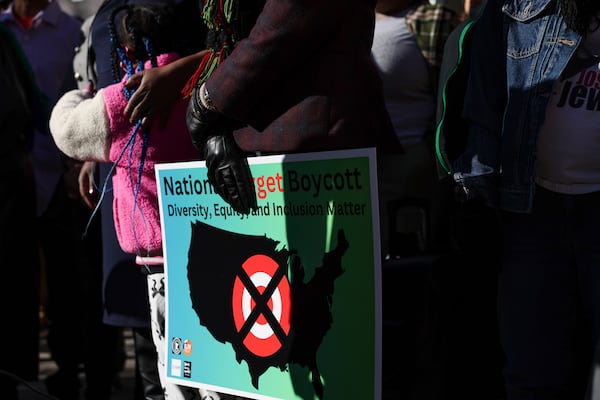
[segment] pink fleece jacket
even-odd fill
[[[151,125],[145,159],[142,170],[139,188],[137,186],[143,140],[143,130],[138,130],[131,151],[128,143],[135,129],[123,113],[127,102],[123,90],[123,82],[106,87],[103,92],[112,138],[110,153],[110,160],[117,163],[112,180],[114,195],[113,207],[115,228],[120,245],[125,252],[146,255],[162,255],[162,238],[154,167],[156,163],[194,160],[199,158],[198,151],[193,147],[185,122],[186,102],[181,98],[172,108],[165,128],[157,121]],[[166,54],[158,57],[159,66],[172,62],[179,57],[174,54]]]

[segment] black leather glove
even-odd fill
[[[206,140],[203,153],[208,171],[208,178],[215,191],[229,204],[237,211],[244,214],[249,214],[251,210],[257,208],[257,201],[254,183],[246,157],[242,153],[235,141],[231,132],[226,134],[211,136]]]
[[[208,180],[217,194],[218,194],[236,211],[245,214],[249,214],[251,210],[257,208],[257,201],[254,183],[246,157],[236,143],[233,134],[234,122],[219,113],[213,112],[204,107],[198,97],[199,88],[197,86],[192,92],[186,114],[186,121],[194,146],[200,151],[206,162]]]

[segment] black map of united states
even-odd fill
[[[342,229],[337,233],[337,247],[323,255],[321,265],[316,267],[311,278],[305,282],[305,270],[300,257],[295,250],[277,249],[279,242],[264,236],[244,235],[227,231],[199,222],[193,223],[187,270],[192,306],[200,321],[215,339],[223,343],[230,343],[235,351],[237,362],[246,361],[252,385],[258,390],[260,376],[272,366],[285,372],[290,364],[297,364],[310,370],[315,393],[321,400],[325,396],[317,361],[317,351],[334,320],[331,311],[335,280],[343,274],[342,258],[349,246]]]

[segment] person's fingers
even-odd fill
[[[125,87],[128,89],[132,89],[137,88],[140,84],[142,80],[143,76],[143,72],[138,72],[129,77],[125,83]]]
[[[248,214],[253,209],[257,209],[257,203],[254,185],[249,167],[245,158],[239,160],[238,164],[234,164],[234,168],[233,172],[235,181],[236,191],[240,205],[239,207],[244,210],[244,214]]]
[[[92,174],[88,174],[88,188],[85,196],[83,196],[83,200],[86,205],[91,209],[95,207],[96,203],[97,195],[94,185],[93,178]]]
[[[238,212],[245,214],[249,214],[252,209],[256,209],[257,205],[253,184],[248,166],[244,160],[238,160],[219,167],[214,174],[216,188],[219,195]]]
[[[151,124],[151,120],[152,120],[150,116],[144,116],[142,119],[141,128],[144,129],[148,128]]]
[[[146,109],[147,107],[145,103],[146,91],[139,87],[142,82],[143,77],[142,72],[133,75],[128,79],[125,85],[128,89],[136,89],[130,98],[124,110],[124,114],[129,117],[130,122],[134,123],[134,122],[147,115]]]
[[[82,196],[82,200],[87,207],[91,209],[93,209],[95,206],[95,198],[94,194],[88,194],[84,196]]]
[[[85,198],[89,190],[86,183],[85,177],[80,174],[78,182],[79,184],[79,193],[82,199],[86,199]]]
[[[78,177],[78,181],[79,189],[81,195],[83,198],[83,193],[87,191],[88,179],[87,180],[88,170],[87,166],[84,162],[84,164],[80,170]]]
[[[95,206],[96,201],[95,201],[97,193],[94,187],[93,169],[87,165],[83,166],[78,177],[79,189],[79,193],[82,200],[87,207],[91,209]]]
[[[129,116],[129,122],[133,123],[147,116],[148,116],[147,107],[145,103],[145,92],[138,90],[133,94],[129,100],[127,105],[125,109],[125,115]]]

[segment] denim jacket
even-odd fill
[[[465,24],[459,36],[457,63],[442,81],[440,94],[442,110],[439,114],[436,135],[436,149],[441,170],[454,178],[460,193],[468,199],[480,199],[490,206],[516,212],[531,212],[535,187],[535,171],[537,136],[542,125],[554,82],[558,79],[579,45],[582,36],[568,29],[560,13],[558,0],[487,0],[485,8],[476,20]]]

